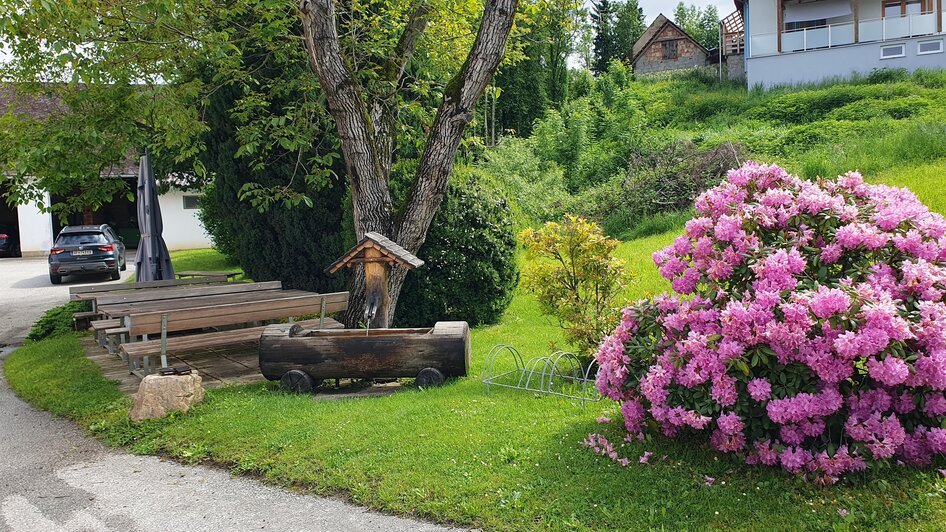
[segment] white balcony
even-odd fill
[[[857,35],[855,35],[855,22],[848,22],[782,32],[781,37],[781,52],[777,33],[757,34],[749,37],[749,57],[756,57],[837,47],[865,43],[886,41],[935,34],[937,33],[937,13],[923,13],[894,18],[890,17],[877,19],[860,20],[857,24]],[[946,13],[942,13],[943,27],[946,28]]]

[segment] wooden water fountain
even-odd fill
[[[284,387],[297,392],[311,392],[321,380],[349,378],[366,379],[385,379],[415,377],[418,387],[441,385],[447,377],[466,376],[470,362],[470,335],[468,323],[461,322],[438,322],[431,328],[397,329],[393,328],[326,330],[306,330],[299,326],[274,326],[267,328],[261,336],[259,358],[261,372],[267,379],[280,381]],[[422,266],[424,262],[389,239],[377,233],[368,232],[363,239],[326,270],[330,273],[359,264],[364,264],[366,289],[365,319],[370,324],[378,316],[387,316],[390,303],[388,292],[388,273],[391,267],[413,268]]]

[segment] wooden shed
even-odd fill
[[[709,53],[705,48],[676,24],[660,14],[634,45],[631,55],[631,60],[635,73],[642,74],[706,66]]]

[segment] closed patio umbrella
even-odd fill
[[[137,186],[137,207],[138,221],[141,237],[136,257],[136,281],[147,281],[173,279],[174,273],[167,247],[162,235],[163,231],[163,223],[158,200],[157,189],[149,153],[146,149],[145,155],[140,158],[139,176]]]

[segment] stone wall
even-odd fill
[[[691,68],[705,65],[707,59],[706,52],[687,35],[668,23],[649,44],[643,52],[636,59],[633,66],[636,73],[644,74],[648,73]],[[677,47],[677,59],[664,59],[664,43],[675,42]]]

